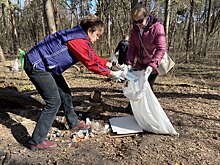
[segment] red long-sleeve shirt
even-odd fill
[[[105,75],[109,75],[111,70],[106,67],[107,60],[98,56],[94,51],[91,45],[87,40],[83,39],[76,39],[67,42],[68,49],[74,54],[83,65],[91,71],[98,74]]]

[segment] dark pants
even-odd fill
[[[24,68],[26,73],[46,103],[37,122],[35,129],[32,135],[31,143],[38,144],[39,144],[46,138],[49,131],[52,125],[58,111],[62,103],[64,107],[64,112],[70,129],[74,127],[74,126],[78,124],[78,118],[73,109],[73,106],[71,93],[69,88],[65,80],[62,75],[56,75],[52,74],[49,72],[33,68],[29,61],[30,60],[25,59],[25,63]]]
[[[122,54],[119,54],[118,61],[118,62],[120,65],[125,64],[126,64],[126,53]]]
[[[151,88],[153,92],[153,86],[156,79],[158,75],[159,74],[150,74],[149,78],[148,76],[148,81],[151,87]]]

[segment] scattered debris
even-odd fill
[[[90,101],[96,103],[101,103],[102,99],[102,96],[101,91],[97,90],[93,91],[90,97]]]
[[[104,121],[99,121],[92,119],[94,120],[90,120],[90,118],[86,118],[86,125],[90,125],[91,127],[87,129],[82,129],[73,131],[71,130],[60,130],[57,128],[53,127],[48,135],[48,139],[51,140],[55,140],[56,142],[59,138],[61,139],[65,137],[69,137],[70,138],[72,142],[79,142],[87,140],[99,135],[110,133],[111,131],[110,125],[107,123],[102,122]],[[63,119],[66,117],[62,117],[62,122],[66,123],[66,120]]]

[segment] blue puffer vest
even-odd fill
[[[36,45],[30,50],[26,53],[26,56],[35,68],[42,70],[49,71],[56,74],[60,74],[70,67],[72,65],[78,62],[79,60],[70,52],[65,44],[68,41],[80,38],[85,39],[89,41],[88,43],[91,43],[90,42],[86,34],[83,30],[80,25],[78,25],[74,27],[69,29],[63,30],[61,30],[47,37]]]

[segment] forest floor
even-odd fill
[[[63,127],[61,122],[62,116],[57,116],[56,121],[48,135],[50,139],[57,142],[58,147],[50,150],[31,151],[23,145],[23,140],[27,135],[31,135],[40,113],[41,109],[33,106],[19,105],[19,104],[1,99],[0,104],[0,164],[4,164],[51,165],[67,165],[71,164],[78,165],[220,165],[220,106],[219,102],[220,98],[220,68],[201,64],[177,64],[173,72],[168,75],[163,77],[159,77],[156,81],[154,92],[168,117],[176,130],[180,137],[167,135],[158,135],[147,132],[135,135],[131,135],[126,137],[114,137],[109,134],[94,134],[94,136],[86,140],[78,142],[73,141],[73,133]],[[72,92],[76,112],[83,118],[85,116],[101,123],[108,122],[109,118],[117,116],[127,116],[132,115],[123,111],[128,104],[128,99],[122,94],[122,84],[106,81],[106,77],[96,75],[88,71],[81,73],[77,73],[73,67],[63,73]],[[12,74],[10,67],[13,61],[8,61],[0,64],[0,88],[11,88],[13,86],[22,93],[30,95],[33,97],[40,98],[33,86],[25,74],[20,72]],[[101,104],[90,104],[89,100],[92,93],[97,90],[101,91],[103,99]],[[58,132],[60,136],[52,136]]]

